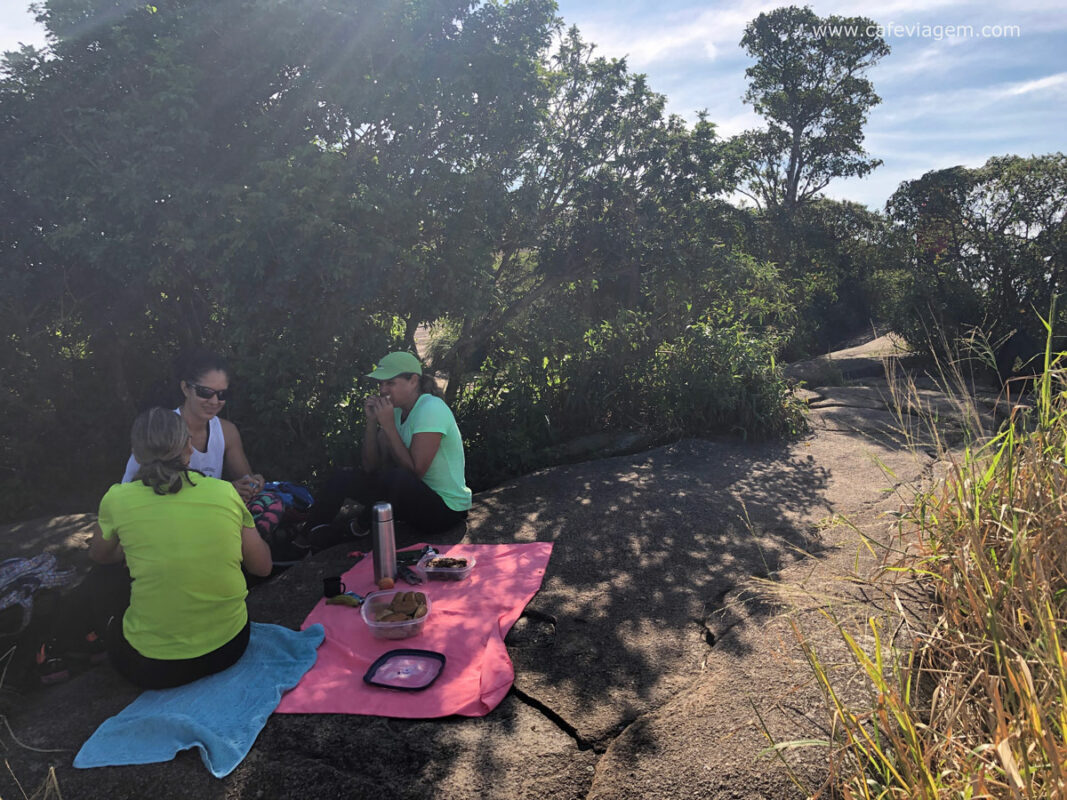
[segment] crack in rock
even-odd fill
[[[523,691],[513,684],[510,692],[519,700],[531,708],[539,712],[558,727],[562,731],[573,739],[580,751],[591,750],[601,756],[606,749],[604,745],[597,746],[587,740],[561,715],[546,704]]]
[[[592,742],[582,736],[576,727],[568,722],[566,718],[542,701],[524,691],[513,684],[509,693],[529,707],[537,711],[573,740],[580,751],[591,750],[598,755],[603,755],[610,744],[643,717],[656,712],[673,697],[622,725],[615,736],[606,742]],[[702,637],[710,649],[715,646],[716,640],[742,620],[736,617],[726,626],[717,630],[713,629],[710,619],[715,614],[729,610],[728,606],[721,605],[726,596],[738,587],[732,586],[718,594],[712,602],[713,609],[704,620],[694,620],[703,630]],[[557,619],[551,615],[528,609],[521,616],[530,618],[535,622],[551,626],[548,637],[553,634]],[[540,638],[534,631],[526,630],[519,633],[518,639],[524,644],[528,645]],[[519,641],[512,641],[512,634],[517,633],[513,627],[507,640],[509,645],[519,644]],[[547,632],[539,631],[543,637]]]

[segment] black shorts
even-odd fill
[[[134,684],[146,689],[161,689],[179,686],[221,671],[236,663],[247,648],[250,634],[250,623],[246,622],[242,630],[228,642],[216,649],[195,658],[167,660],[149,658],[143,655],[128,643],[123,633],[121,617],[115,617],[112,622],[106,637],[110,660],[115,669]]]

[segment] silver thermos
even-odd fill
[[[396,575],[396,556],[392,506],[385,502],[380,502],[373,505],[372,522],[372,554],[374,579],[376,583],[386,577],[393,579]]]

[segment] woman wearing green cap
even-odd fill
[[[364,505],[352,534],[369,531],[371,510],[374,502],[385,501],[392,505],[395,519],[406,521],[425,534],[439,533],[465,520],[471,504],[471,492],[465,482],[465,460],[462,438],[453,414],[441,397],[432,376],[423,374],[422,365],[416,356],[404,351],[387,354],[367,376],[379,382],[379,391],[365,400],[366,427],[361,454],[361,469],[340,472],[317,496],[310,524],[312,544],[323,539],[321,526],[329,526],[346,496],[358,500]]]

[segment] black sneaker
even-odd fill
[[[54,644],[45,642],[41,644],[40,648],[35,655],[35,669],[38,681],[43,685],[50,685],[62,682],[69,679],[71,675],[69,668],[65,660],[54,653]]]
[[[102,663],[108,659],[106,644],[103,639],[97,635],[95,631],[91,631],[79,642],[69,648],[68,654],[73,658],[87,661],[92,664]]]
[[[350,537],[358,541],[366,540],[370,533],[370,528],[362,528],[358,519],[353,518],[349,521],[348,526]]]
[[[308,546],[302,535],[302,526],[280,525],[264,538],[270,549],[273,566],[278,567],[289,567],[306,558],[310,551]]]

